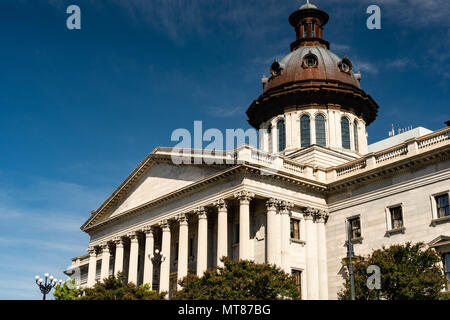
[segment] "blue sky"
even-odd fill
[[[261,92],[261,80],[275,57],[279,59],[288,53],[295,34],[287,20],[290,13],[303,4],[302,0],[112,0],[106,1],[2,0],[0,4],[0,151],[0,299],[39,299],[40,295],[33,277],[48,272],[65,279],[62,272],[70,263],[70,258],[85,253],[89,238],[78,228],[149,152],[158,146],[172,146],[171,133],[176,127],[192,130],[194,120],[203,120],[203,128],[248,128],[244,111]],[[331,42],[331,50],[342,56],[349,56],[355,71],[361,70],[363,87],[380,105],[379,118],[369,127],[369,143],[386,138],[393,122],[397,126],[422,126],[434,130],[444,127],[444,122],[450,119],[450,19],[450,3],[446,0],[318,0],[312,2],[331,14],[324,38]],[[82,31],[69,31],[66,27],[66,8],[71,4],[79,4],[82,14]],[[382,10],[382,30],[371,31],[366,28],[366,9],[369,4],[378,4]]]

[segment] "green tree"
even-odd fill
[[[433,300],[446,298],[442,291],[445,285],[445,278],[442,269],[439,264],[441,260],[440,256],[432,249],[424,249],[425,245],[422,243],[415,244],[407,243],[404,245],[393,245],[388,248],[382,247],[382,249],[374,250],[370,256],[361,258],[354,263],[355,287],[355,295],[357,300],[374,300],[378,299],[397,300]],[[367,286],[367,281],[369,276],[366,272],[369,265],[377,265],[381,270],[381,290],[374,289],[370,290]],[[338,295],[339,299],[346,300],[350,299],[350,285],[346,267],[344,288]],[[347,265],[343,260],[343,266]]]
[[[205,272],[202,277],[190,274],[179,282],[183,289],[175,293],[173,299],[180,300],[267,300],[290,299],[299,299],[300,297],[294,278],[280,269],[272,265],[266,264],[257,264],[248,260],[232,261],[227,258],[223,258],[224,267],[219,267],[217,270]]]
[[[78,288],[76,288],[76,284],[75,280],[70,280],[72,281],[66,281],[62,286],[58,284],[55,288],[55,290],[53,294],[55,298],[55,300],[78,300],[79,298],[82,294],[82,289]]]
[[[160,300],[164,299],[167,293],[165,292],[159,294],[155,291],[151,290],[148,284],[137,286],[132,283],[125,283],[125,278],[122,273],[118,273],[117,276],[112,275],[101,282],[97,282],[92,288],[87,288],[83,290],[83,294],[80,300]]]

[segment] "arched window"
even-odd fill
[[[349,121],[346,117],[342,117],[341,120],[341,129],[342,147],[345,149],[350,149],[350,126]]]
[[[354,135],[355,151],[358,152],[359,152],[359,148],[358,135],[358,123],[355,119],[354,124]]]
[[[311,143],[310,138],[310,117],[307,115],[303,115],[300,119],[300,127],[301,143],[301,147],[304,148],[310,146]]]
[[[269,153],[272,153],[273,152],[272,147],[273,149],[272,136],[272,127],[270,124],[267,131],[268,135],[268,149]]]
[[[316,141],[316,144],[322,146],[326,146],[326,141],[325,118],[322,114],[318,114],[315,118]]]
[[[284,151],[286,147],[286,139],[285,124],[284,120],[280,120],[277,124],[278,136],[278,152]]]

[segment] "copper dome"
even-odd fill
[[[347,61],[351,69],[351,63],[346,57],[342,59],[332,52],[320,45],[315,45],[311,46],[301,46],[282,59],[279,63],[280,69],[279,74],[275,76],[271,76],[264,88],[265,92],[282,85],[288,83],[307,80],[312,80],[337,81],[360,88],[359,75],[355,75],[350,68],[349,72],[344,72],[340,67],[340,63]],[[304,66],[304,58],[311,55],[317,58],[317,66],[310,68]]]
[[[247,111],[249,124],[258,129],[262,123],[277,115],[283,114],[285,110],[294,108],[299,109],[314,106],[338,108],[346,110],[363,119],[368,125],[375,120],[378,112],[378,106],[374,100],[360,88],[361,75],[353,72],[351,62],[347,57],[341,58],[329,50],[329,43],[323,39],[323,29],[329,18],[327,13],[308,3],[290,15],[289,22],[296,30],[296,41],[291,44],[291,52],[279,62],[275,60],[270,69],[270,78],[263,78],[263,94],[256,100],[252,104]]]

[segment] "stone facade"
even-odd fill
[[[418,130],[419,134],[405,140],[394,137],[377,144],[376,152],[369,153],[366,128],[375,118],[379,106],[359,88],[360,74],[351,73],[351,63],[348,58],[340,59],[328,50],[329,43],[322,39],[322,30],[328,19],[325,12],[308,3],[292,14],[290,21],[297,30],[297,40],[291,45],[292,53],[280,63],[275,61],[271,68],[271,78],[263,80],[264,92],[247,111],[250,123],[262,131],[260,138],[261,150],[246,145],[227,151],[204,152],[166,148],[155,148],[81,227],[91,237],[87,254],[73,259],[73,268],[79,271],[82,286],[90,286],[109,275],[122,271],[129,282],[150,284],[154,289],[169,292],[169,298],[179,287],[177,281],[189,273],[202,274],[221,265],[220,257],[253,260],[258,263],[272,263],[289,273],[297,272],[303,299],[336,299],[343,282],[341,261],[346,255],[346,227],[351,219],[356,218],[354,234],[355,253],[363,257],[375,249],[395,243],[424,242],[443,254],[450,253],[450,213],[448,207],[448,196],[450,188],[450,131],[449,127],[436,131]],[[323,57],[315,61],[307,46],[322,48]],[[436,200],[447,196],[447,210],[441,205]],[[175,156],[183,156],[184,162],[178,165],[172,161]],[[309,123],[302,127],[301,118],[306,115]]]

